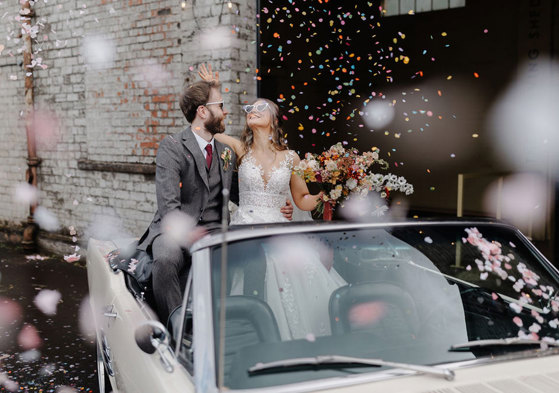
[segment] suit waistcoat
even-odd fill
[[[200,224],[216,223],[220,223],[222,215],[222,182],[219,167],[220,163],[216,149],[214,149],[212,157],[212,163],[210,169],[207,169],[209,190],[208,201],[205,208],[200,217]]]

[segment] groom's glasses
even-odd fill
[[[224,101],[222,100],[223,101],[210,102],[205,104],[204,106],[213,105],[219,105],[220,108],[223,109]]]
[[[248,114],[254,111],[258,112],[262,112],[268,108],[269,108],[269,104],[267,103],[260,103],[262,104],[250,105],[246,105],[242,107],[244,111]]]

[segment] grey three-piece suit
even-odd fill
[[[170,211],[179,210],[191,216],[201,225],[212,226],[221,222],[222,189],[230,190],[236,159],[234,152],[225,145],[215,140],[211,166],[208,170],[204,155],[190,127],[179,133],[165,137],[160,144],[156,160],[156,187],[157,209],[154,219],[140,240],[137,248],[153,255],[153,289],[159,315],[164,323],[173,309],[181,303],[182,297],[180,280],[184,278],[190,266],[190,259],[186,250],[170,245],[162,234],[161,221]],[[231,158],[226,163],[222,156],[227,148]]]

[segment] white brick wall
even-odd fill
[[[231,112],[228,118],[228,132],[238,134],[242,128],[241,104],[254,99],[256,90],[256,1],[250,0],[234,4],[231,10],[220,0],[197,0],[194,10],[190,1],[183,10],[179,1],[153,0],[50,1],[46,3],[40,0],[33,6],[36,13],[33,23],[42,22],[35,49],[43,49],[38,55],[49,68],[34,70],[35,106],[54,114],[59,123],[57,143],[46,147],[39,143],[38,154],[43,161],[39,169],[40,204],[55,213],[65,233],[70,225],[85,233],[91,222],[106,215],[121,219],[123,230],[134,236],[140,236],[151,220],[155,209],[154,177],[148,175],[78,170],[78,160],[93,160],[107,163],[118,162],[153,164],[158,144],[165,135],[180,131],[186,124],[177,101],[185,80],[194,81],[197,77],[196,67],[202,62],[210,62],[220,73],[227,109]],[[0,56],[0,136],[3,148],[0,152],[0,221],[19,223],[27,218],[28,207],[12,203],[13,188],[25,178],[27,150],[24,124],[19,115],[24,109],[23,71],[16,63],[24,58],[15,51],[22,42],[14,43],[20,24],[14,20],[19,10],[18,2],[0,2],[0,16],[5,15],[0,24],[0,45],[5,46]],[[96,69],[86,62],[83,46],[91,36],[101,37],[114,46],[114,61],[108,68]],[[223,34],[213,40],[204,36],[206,32]],[[17,80],[10,79],[10,75],[17,75]]]

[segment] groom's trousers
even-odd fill
[[[189,252],[175,243],[165,235],[160,235],[152,242],[153,266],[152,278],[153,282],[153,291],[157,309],[157,312],[162,323],[167,324],[168,317],[174,309],[182,304],[183,294],[191,264],[191,257]]]

